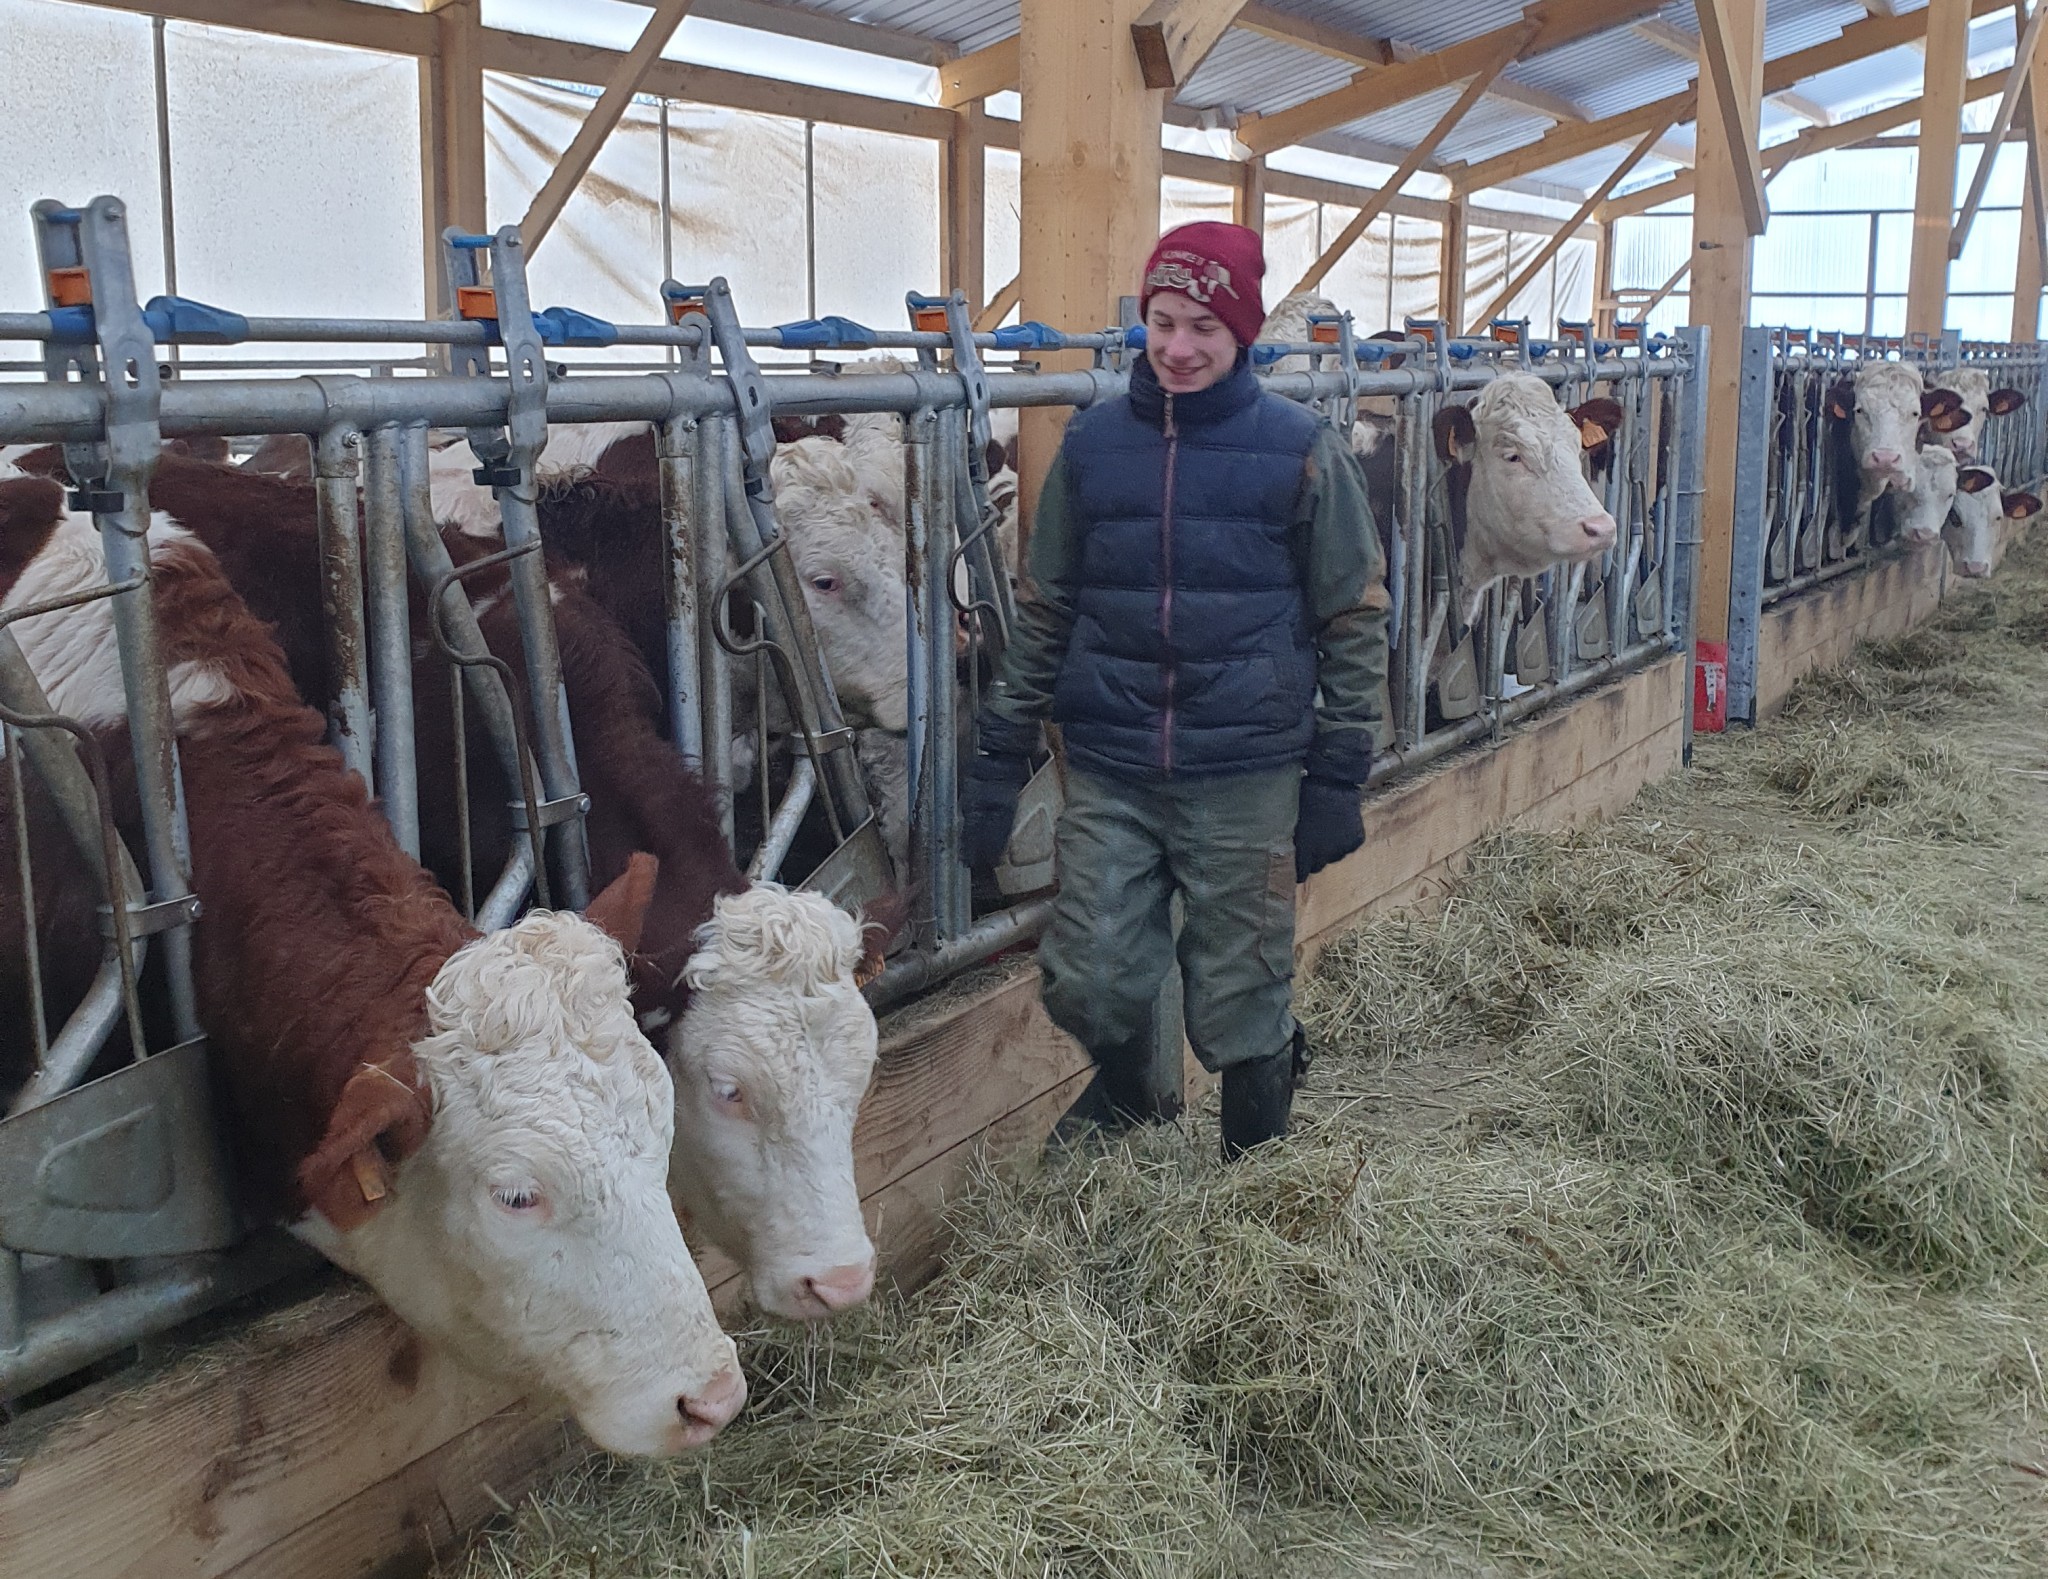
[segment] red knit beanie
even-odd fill
[[[1223,222],[1199,222],[1175,228],[1162,236],[1147,262],[1140,295],[1141,315],[1154,295],[1162,290],[1180,294],[1209,309],[1228,327],[1240,345],[1249,346],[1256,339],[1265,319],[1261,291],[1265,265],[1261,237],[1249,228]]]

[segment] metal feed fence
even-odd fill
[[[1757,327],[1744,330],[1740,345],[1740,396],[1727,672],[1728,714],[1732,719],[1754,722],[1762,611],[1840,577],[1863,572],[1904,552],[1891,515],[1896,495],[1882,494],[1864,522],[1856,521],[1856,471],[1849,424],[1829,417],[1830,391],[1874,361],[1896,360],[1918,367],[1931,388],[1946,371],[1961,367],[1983,368],[1995,388],[2018,388],[2028,399],[2015,415],[1989,417],[1979,438],[1978,464],[1994,471],[2008,487],[2031,487],[2048,471],[2048,433],[2040,402],[2048,392],[2048,351],[2036,343],[1964,342],[1957,335],[1890,337]]]
[[[105,197],[82,209],[36,207],[48,300],[43,310],[0,315],[0,338],[40,344],[45,381],[0,383],[0,444],[58,443],[105,543],[142,804],[140,861],[114,831],[99,745],[77,722],[52,717],[10,632],[0,629],[0,700],[14,847],[33,916],[26,804],[46,792],[99,881],[107,944],[98,979],[65,1025],[41,1027],[0,1132],[0,1398],[26,1394],[271,1277],[291,1253],[237,1220],[210,1108],[188,964],[193,917],[165,675],[155,639],[140,531],[161,444],[170,439],[305,434],[313,457],[331,739],[375,792],[400,845],[417,855],[444,775],[415,759],[415,711],[447,707],[455,746],[456,902],[485,928],[506,925],[530,903],[581,906],[590,894],[584,796],[541,548],[548,500],[538,484],[550,429],[603,421],[651,425],[660,495],[664,726],[676,750],[708,780],[748,875],[798,880],[852,906],[905,887],[918,899],[909,940],[868,994],[880,1008],[1035,934],[1048,913],[1059,777],[1050,762],[1034,778],[1005,864],[981,885],[960,863],[955,791],[976,704],[1014,618],[988,457],[993,411],[1084,406],[1122,391],[1141,330],[1065,334],[1034,323],[975,334],[963,296],[906,299],[909,328],[883,331],[840,320],[746,329],[725,281],[659,286],[660,322],[616,325],[564,308],[532,310],[517,231],[443,238],[455,319],[428,322],[249,317],[175,298],[135,301],[120,202]],[[1702,438],[1704,334],[1533,342],[1520,324],[1468,341],[1414,321],[1400,341],[1360,341],[1336,318],[1312,325],[1313,343],[1260,350],[1270,387],[1342,426],[1369,423],[1391,472],[1392,718],[1372,782],[1386,782],[1688,642]],[[882,414],[901,423],[907,733],[851,722],[821,645],[774,488],[775,417]],[[1460,583],[1433,417],[1509,369],[1535,373],[1570,404],[1601,394],[1621,409],[1600,485],[1622,531],[1606,557],[1471,598]],[[503,547],[458,566],[436,524],[429,484],[436,431],[462,433],[503,525]],[[260,357],[264,342],[423,346],[440,370],[305,371]],[[232,377],[169,376],[159,349],[200,342],[256,348]],[[508,582],[520,650],[492,654],[471,591],[485,574]],[[495,793],[515,832],[503,863],[477,871],[471,819]],[[895,370],[763,369],[756,353],[893,354]],[[579,349],[645,345],[648,367],[578,367]],[[438,654],[446,696],[414,695],[415,650]],[[136,985],[154,949],[169,1009]],[[1052,352],[1088,366],[1044,372],[1033,359]]]

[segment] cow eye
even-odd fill
[[[492,1187],[491,1194],[496,1204],[507,1211],[516,1214],[529,1214],[537,1211],[542,1205],[542,1194],[536,1186],[520,1186],[500,1185]]]
[[[1508,464],[1520,464],[1522,458],[1518,452],[1509,451],[1502,455],[1503,461]]]
[[[842,584],[839,577],[831,574],[821,574],[810,577],[810,585],[819,592],[828,594],[839,592]]]
[[[737,1109],[744,1105],[744,1096],[741,1088],[737,1082],[720,1077],[713,1077],[710,1082],[711,1091],[715,1100],[723,1106]]]

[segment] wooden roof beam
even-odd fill
[[[1761,163],[1768,174],[1798,159],[1839,148],[1852,147],[1875,134],[1920,119],[1923,101],[1917,98],[1826,127],[1813,127],[1793,138],[1762,151]],[[1685,171],[1605,203],[1595,214],[1596,222],[1609,223],[1693,194],[1694,175]],[[2001,92],[2008,78],[2008,70],[2000,69],[1969,80],[1965,87],[1964,102],[1972,102]]]
[[[1696,118],[1695,90],[1690,88],[1657,101],[1581,126],[1560,126],[1524,147],[1475,164],[1447,166],[1446,172],[1460,191],[1479,190],[1629,141],[1667,115],[1682,124]],[[1875,17],[1849,24],[1837,37],[1764,63],[1764,93],[1783,92],[1818,74],[1912,42],[1924,34],[1928,12],[1921,10],[1894,17]],[[2009,5],[2012,0],[1971,0],[1972,17],[1988,15]]]
[[[1736,30],[1738,20],[1729,9],[1730,0],[1697,0],[1697,13],[1702,29],[1702,65],[1719,111],[1718,124],[1724,136],[1735,180],[1735,192],[1748,235],[1762,235],[1769,218],[1759,154],[1760,44],[1745,64]]]
[[[967,104],[1018,87],[1021,67],[1020,36],[1013,36],[950,61],[939,68],[939,102],[942,108],[957,109]]]
[[[1152,0],[1130,28],[1145,84],[1150,89],[1177,89],[1185,84],[1234,21],[1245,0]]]
[[[1469,78],[1488,66],[1506,39],[1520,35],[1523,24],[1515,24],[1376,71],[1363,72],[1347,86],[1266,116],[1244,118],[1236,135],[1254,153],[1269,153]],[[1553,0],[1527,17],[1537,25],[1513,58],[1537,55],[1656,12],[1655,0]]]
[[[1697,61],[1702,42],[1698,36],[1657,17],[1632,25],[1632,32],[1676,55]],[[1837,118],[1833,111],[1800,94],[1785,91],[1766,94],[1766,100],[1811,125],[1831,125]]]

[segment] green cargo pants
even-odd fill
[[[1291,1008],[1295,903],[1293,842],[1301,776],[1298,769],[1144,783],[1091,774],[1069,767],[1056,848],[1060,889],[1039,952],[1044,1005],[1052,1021],[1092,1051],[1121,1046],[1146,1032],[1159,989],[1176,954],[1169,903],[1178,890],[1185,911],[1178,944],[1188,1040],[1208,1071],[1273,1054],[1287,1047],[1295,1026]]]

